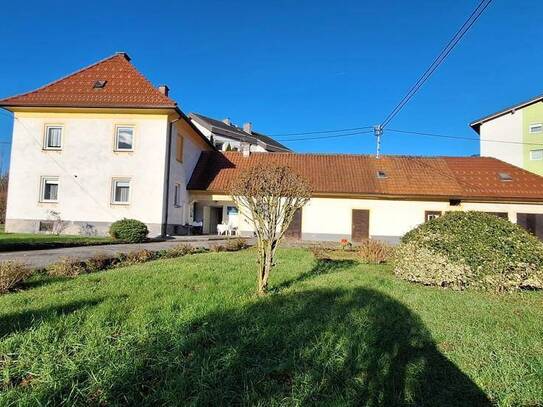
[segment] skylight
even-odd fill
[[[104,88],[107,82],[106,80],[96,80],[93,86],[94,89],[100,89]]]
[[[513,178],[512,177],[509,173],[505,172],[499,172],[498,175],[500,180],[503,181],[512,181]]]
[[[378,172],[377,170],[377,178],[382,179],[383,179],[387,178],[387,175],[385,171],[383,171],[379,170]]]

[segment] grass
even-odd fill
[[[0,233],[0,252],[57,248],[64,247],[70,247],[91,245],[110,244],[116,243],[111,237],[89,237],[73,235],[29,234],[31,233]]]
[[[388,266],[366,266],[350,260],[315,260],[309,251],[301,249],[283,249],[271,279],[274,292],[263,298],[255,296],[254,252],[250,250],[234,253],[207,253],[154,262],[70,279],[36,279],[27,290],[0,297],[0,405],[384,405],[540,405],[543,401],[543,297],[540,292],[500,295],[469,292],[455,292],[419,286],[395,279]]]

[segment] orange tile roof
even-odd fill
[[[218,152],[210,151],[202,153],[188,185],[189,190],[217,193],[227,193],[231,184],[243,170],[255,165],[285,165],[307,179],[312,186],[314,194],[342,194],[391,197],[480,199],[487,200],[543,201],[543,177],[534,174],[496,159],[484,157],[430,157],[384,156],[378,159],[373,156],[363,155],[335,155],[279,153],[252,153],[248,158],[237,152]],[[501,181],[498,173],[507,173],[512,177],[511,181]],[[387,178],[381,179],[377,177],[377,171],[384,171]]]
[[[106,107],[155,108],[175,108],[177,103],[156,89],[130,62],[130,58],[125,53],[118,53],[114,55],[33,91],[0,100],[0,106],[7,107]],[[102,89],[94,89],[95,81],[107,81]]]

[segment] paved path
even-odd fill
[[[6,252],[0,253],[0,261],[14,260],[23,262],[32,267],[39,268],[43,268],[58,261],[63,257],[75,257],[83,260],[91,257],[97,254],[103,254],[114,255],[118,253],[127,253],[136,250],[144,249],[156,251],[173,247],[180,244],[187,244],[196,247],[201,247],[208,248],[212,246],[226,243],[227,239],[215,237],[205,237],[191,236],[189,237],[180,237],[170,240],[159,242],[152,242],[137,244],[123,244],[92,246],[88,246],[64,248],[26,251]]]

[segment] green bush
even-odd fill
[[[6,261],[4,262],[0,262],[0,294],[8,292],[15,288],[19,285],[32,274],[32,270],[27,266],[21,262],[13,261]]]
[[[395,273],[401,278],[422,283],[457,288],[465,288],[469,287],[505,291],[522,288],[543,288],[543,243],[520,227],[492,214],[477,212],[450,212],[443,216],[425,223],[406,234],[402,239],[395,261]]]
[[[145,241],[149,232],[147,226],[142,222],[135,219],[127,219],[125,218],[120,220],[113,223],[110,227],[109,233],[112,237],[116,239],[121,240],[132,243],[139,243]]]

